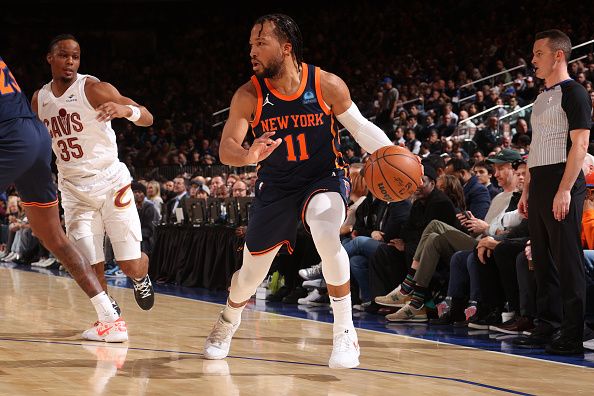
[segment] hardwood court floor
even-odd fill
[[[242,324],[234,339],[229,357],[222,361],[205,361],[201,354],[204,341],[220,309],[220,305],[162,294],[158,294],[155,307],[147,313],[136,307],[131,289],[112,287],[110,292],[119,302],[129,327],[130,341],[124,344],[105,344],[80,340],[80,332],[95,320],[94,308],[71,278],[22,271],[17,269],[0,268],[0,395],[275,395],[329,395],[333,396],[414,394],[418,395],[551,394],[594,395],[594,369],[500,353],[368,330],[358,330],[362,354],[360,368],[352,370],[331,370],[326,366],[331,348],[331,324],[246,309]]]

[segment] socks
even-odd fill
[[[406,295],[410,294],[413,290],[416,283],[414,280],[414,277],[416,273],[416,269],[413,269],[412,267],[408,269],[408,273],[405,279],[402,283],[401,286],[401,290],[402,294]]]
[[[335,336],[342,333],[346,331],[354,331],[354,326],[352,318],[351,295],[350,293],[345,296],[341,297],[336,297],[330,296],[330,300],[333,311],[334,318],[333,329],[333,335]]]
[[[230,306],[228,302],[222,313],[222,316],[225,321],[234,325],[240,322],[241,320],[241,315],[245,305],[238,308],[237,308]]]
[[[420,309],[423,305],[425,300],[425,296],[427,291],[427,288],[417,285],[415,285],[410,304],[413,308],[418,309]]]
[[[108,295],[103,291],[90,299],[97,313],[99,321],[108,322],[114,322],[120,317],[112,304],[112,303]]]

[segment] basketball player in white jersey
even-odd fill
[[[151,126],[154,118],[146,108],[121,95],[115,87],[94,77],[77,73],[80,63],[80,45],[72,35],[60,35],[51,41],[47,60],[51,67],[52,80],[35,93],[32,100],[33,110],[47,127],[52,138],[52,148],[57,158],[58,176],[58,186],[61,193],[67,234],[91,263],[105,291],[107,290],[104,274],[104,234],[108,235],[111,241],[116,261],[124,273],[133,280],[135,300],[142,309],[149,310],[154,305],[154,291],[148,275],[148,257],[140,249],[142,237],[139,218],[130,186],[132,178],[125,164],[119,161],[115,134],[110,124],[113,118],[126,118],[139,126]],[[107,323],[97,322],[93,327],[83,333],[83,338],[98,341],[121,341],[127,338],[127,328],[116,328]]]

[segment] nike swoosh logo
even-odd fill
[[[100,336],[102,336],[111,330],[114,326],[111,326],[103,330],[97,330],[97,334]]]
[[[42,107],[44,107],[48,104],[50,103],[48,102],[44,102],[46,103],[42,103]]]

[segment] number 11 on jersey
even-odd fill
[[[299,161],[309,160],[309,156],[307,151],[306,138],[305,133],[300,133],[296,139],[299,145]],[[287,158],[288,161],[298,161],[295,151],[295,147],[293,135],[287,135],[284,139],[287,146],[288,153]]]

